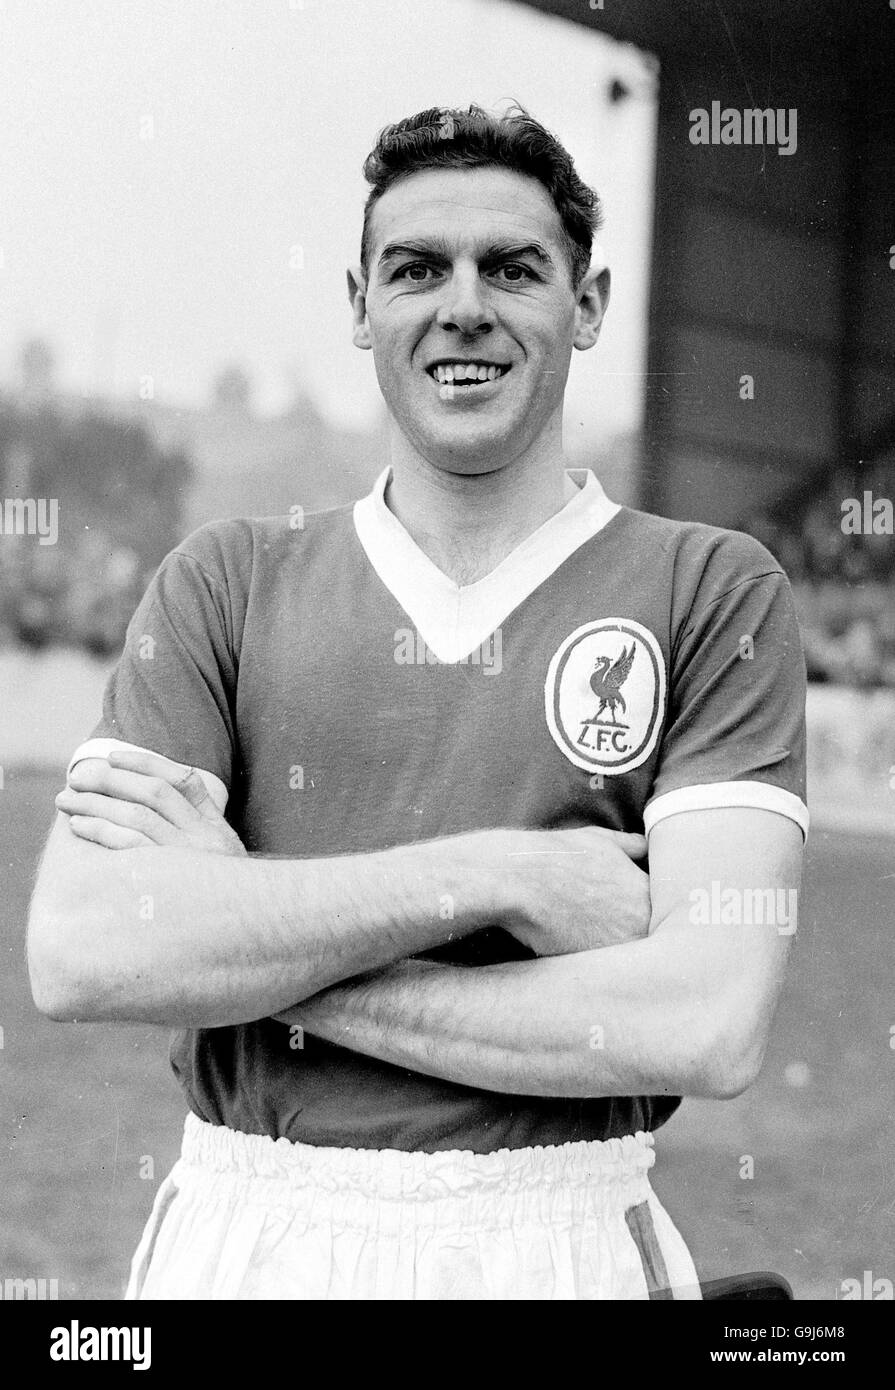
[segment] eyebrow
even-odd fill
[[[378,259],[377,265],[382,268],[392,261],[403,256],[419,256],[445,264],[451,263],[453,249],[440,236],[409,243],[390,243],[385,246]],[[486,267],[506,259],[530,257],[546,269],[555,269],[554,261],[544,246],[536,242],[523,243],[496,243],[487,247],[478,257],[480,263]]]

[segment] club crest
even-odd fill
[[[592,621],[578,628],[565,639],[550,661],[545,687],[545,710],[548,727],[557,746],[575,766],[614,776],[638,767],[649,757],[658,739],[665,705],[666,685],[665,663],[659,643],[650,631],[633,620],[615,617]]]

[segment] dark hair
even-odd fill
[[[368,270],[370,220],[375,203],[398,179],[426,169],[498,166],[537,179],[549,194],[559,215],[570,261],[573,286],[577,287],[589,267],[594,233],[603,222],[599,196],[580,180],[569,154],[552,134],[517,104],[503,115],[493,115],[475,104],[466,109],[430,108],[384,128],[364,164],[364,175],[371,188],[365,204],[361,254],[363,270]]]

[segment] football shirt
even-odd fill
[[[316,858],[356,853],[489,827],[551,828],[587,824],[638,832],[686,809],[733,806],[764,807],[807,827],[805,796],[804,660],[789,585],[776,560],[746,534],[661,518],[610,503],[592,473],[574,474],[579,494],[476,585],[456,586],[426,557],[386,506],[388,470],[368,497],[353,506],[308,515],[211,523],[188,538],[165,560],[135,614],[93,738],[76,756],[105,752],[113,739],[198,767],[250,853]],[[254,1134],[339,1147],[490,1151],[614,1137],[658,1127],[680,1103],[675,1097],[549,1098],[499,1094],[417,1074],[306,1035],[299,1050],[287,1026],[263,1019],[237,1026],[178,1031],[171,1058],[192,1110],[204,1120]],[[471,967],[531,954],[496,926],[427,954]]]

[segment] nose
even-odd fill
[[[437,316],[439,327],[449,330],[453,329],[469,336],[490,332],[496,321],[496,316],[480,277],[478,266],[472,264],[456,266],[447,282]]]

